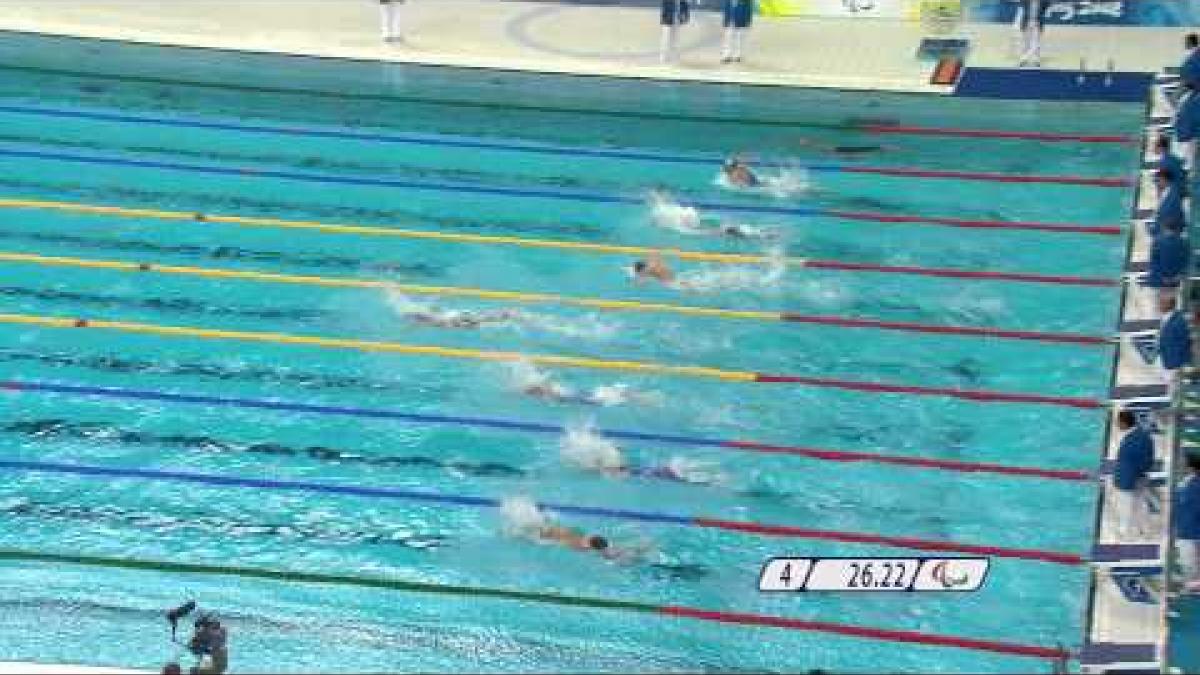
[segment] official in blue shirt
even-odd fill
[[[1183,580],[1186,590],[1193,592],[1200,591],[1200,455],[1192,454],[1187,457],[1187,464],[1191,474],[1176,489],[1172,514],[1179,552],[1179,560],[1184,573]]]
[[[1186,216],[1183,207],[1183,191],[1179,184],[1172,182],[1169,173],[1159,168],[1155,173],[1155,185],[1159,195],[1159,202],[1154,219],[1150,224],[1148,229],[1151,236],[1157,236],[1166,229],[1187,230]]]
[[[1146,477],[1154,462],[1155,447],[1152,435],[1148,430],[1138,424],[1134,413],[1129,410],[1123,410],[1118,413],[1117,425],[1119,429],[1126,432],[1120,443],[1113,478],[1114,487],[1119,490],[1130,491],[1137,489],[1142,480]]]
[[[1152,243],[1148,267],[1144,285],[1153,288],[1177,288],[1189,268],[1191,249],[1188,241],[1178,232],[1178,223],[1165,223],[1164,228]]]
[[[1181,188],[1181,194],[1186,193],[1187,179],[1188,175],[1183,160],[1172,152],[1172,146],[1170,138],[1165,135],[1161,135],[1157,138],[1155,146],[1159,156],[1156,169],[1167,172],[1170,183]]]
[[[1180,77],[1185,86],[1192,89],[1200,89],[1200,48],[1200,36],[1192,32],[1185,37],[1184,44],[1187,53],[1180,67]]]
[[[1120,443],[1113,473],[1112,482],[1115,490],[1116,522],[1118,535],[1122,540],[1131,536],[1131,526],[1139,535],[1144,529],[1142,523],[1144,519],[1141,492],[1146,486],[1145,480],[1155,461],[1155,444],[1150,432],[1138,424],[1135,414],[1129,410],[1121,410],[1117,416],[1117,428],[1125,433]]]
[[[1173,371],[1192,363],[1192,340],[1189,327],[1183,312],[1175,309],[1176,301],[1174,295],[1170,292],[1159,295],[1159,308],[1165,315],[1160,327],[1158,339],[1158,351],[1162,367],[1168,376],[1173,375]]]
[[[1198,92],[1193,89],[1189,89],[1177,106],[1173,127],[1174,127],[1176,141],[1187,142],[1195,139],[1200,133],[1200,96],[1194,95]]]
[[[745,34],[753,22],[755,0],[722,0],[723,24],[725,28],[725,33],[722,63],[738,62],[742,61]]]

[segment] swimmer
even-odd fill
[[[710,472],[681,458],[677,457],[670,460],[665,464],[640,467],[626,465],[618,468],[614,475],[621,477],[637,477],[654,479],[693,485],[711,486],[716,485],[722,480],[722,474],[715,472]]]
[[[607,558],[616,555],[605,537],[597,535],[588,535],[577,529],[554,524],[548,524],[536,530],[536,536],[540,541],[560,544],[572,549],[580,551],[596,552]]]
[[[651,209],[651,218],[656,226],[686,235],[719,236],[742,240],[759,240],[774,239],[778,237],[778,233],[772,230],[747,225],[723,223],[716,219],[704,217],[695,207],[683,205],[677,202],[664,190],[656,189],[649,192],[648,203]],[[766,183],[760,182],[755,176],[753,185],[738,184],[726,175],[721,178],[723,185],[737,187],[768,187]],[[782,176],[772,177],[772,181],[787,183],[792,179]],[[785,190],[791,190],[791,187],[784,186]]]
[[[876,144],[853,145],[849,144],[837,144],[829,145],[805,138],[797,139],[798,146],[813,148],[826,153],[842,156],[855,156],[879,153],[897,149],[893,146],[887,146]]]
[[[581,425],[569,427],[560,442],[560,454],[564,461],[581,469],[597,472],[612,478],[622,478],[637,477],[699,485],[714,485],[723,481],[724,476],[706,465],[679,457],[671,458],[666,464],[638,466],[629,462],[619,447],[611,440],[595,432],[590,421]]]
[[[636,261],[631,268],[635,282],[655,281],[664,284],[671,284],[675,279],[675,274],[663,258],[660,252],[652,252],[643,259]]]
[[[663,396],[657,392],[639,391],[624,383],[613,384],[597,386],[585,396],[587,403],[604,407],[612,407],[627,404],[634,404],[646,406],[659,406],[663,404]]]
[[[735,155],[729,158],[724,164],[722,169],[724,177],[729,184],[736,187],[745,188],[754,188],[759,187],[762,183],[758,177],[750,168],[747,163]]]
[[[488,325],[497,325],[510,322],[517,318],[517,312],[510,310],[500,310],[484,312],[450,311],[437,311],[432,310],[411,312],[405,316],[414,323],[433,327],[457,329],[478,329]]]
[[[570,389],[559,383],[551,381],[543,382],[531,383],[522,387],[520,392],[535,398],[560,402],[574,400],[576,397]]]
[[[722,224],[717,229],[717,233],[730,238],[747,241],[752,240],[757,240],[772,241],[779,238],[779,233],[775,230],[750,226],[741,224]]]
[[[656,392],[639,391],[625,383],[603,384],[581,393],[567,385],[555,381],[551,375],[524,358],[509,364],[509,377],[514,389],[528,396],[548,401],[583,404],[596,406],[609,407],[630,404],[653,406],[662,405],[662,396]]]
[[[490,325],[497,325],[514,322],[522,317],[521,312],[509,309],[486,311],[468,311],[441,309],[426,303],[415,300],[394,289],[387,290],[387,302],[397,314],[416,324],[433,327],[456,329],[478,329]]]
[[[599,535],[586,533],[579,529],[556,524],[528,497],[514,497],[503,500],[501,504],[501,514],[505,521],[505,529],[508,534],[543,543],[560,545],[575,551],[596,553],[609,560],[621,562],[632,562],[644,553],[638,549],[618,547],[611,544],[607,538]]]

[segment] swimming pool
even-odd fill
[[[1096,469],[1108,373],[1125,243],[1115,230],[1129,210],[1129,189],[1084,181],[1037,182],[1028,177],[1124,178],[1136,167],[1136,145],[1106,141],[1138,128],[1140,106],[1053,104],[616,81],[264,57],[10,35],[0,48],[0,259],[7,273],[0,292],[0,378],[7,382],[1,427],[0,548],[507,589],[769,616],[1040,646],[1078,645],[1084,608],[1095,487],[1078,473]],[[192,596],[232,626],[234,669],[347,671],[974,670],[1026,672],[1049,664],[1034,657],[765,626],[738,626],[644,612],[224,576],[8,561],[0,578],[0,658],[156,667],[171,654],[160,612]],[[889,537],[995,548],[989,585],[977,595],[762,595],[755,588],[759,568],[770,556],[910,553]],[[657,552],[636,565],[618,565],[507,536],[494,500],[524,495],[548,503],[617,511],[560,510],[556,518],[625,543],[651,541]],[[681,456],[726,476],[714,487],[605,477],[564,464],[558,427],[588,423],[612,431],[630,459],[647,466]],[[730,222],[779,230],[793,263],[782,276],[763,259],[764,244],[682,234],[653,225],[644,197],[655,186]],[[570,358],[536,366],[577,393],[620,384],[644,396],[617,406],[545,401],[517,393],[509,353]],[[719,159],[732,150],[761,155],[809,187],[783,196],[729,192],[713,184]],[[746,255],[732,263],[700,254],[674,261],[694,286],[683,290],[633,284],[623,270],[638,255],[611,245]],[[478,331],[419,325],[402,315],[422,307],[522,312]],[[1089,138],[1062,140],[894,133],[907,126],[1070,133]],[[736,523],[804,528],[764,536]],[[834,145],[878,150],[838,157]],[[936,171],[983,172],[992,176],[935,176]],[[892,459],[846,462],[850,452]]]

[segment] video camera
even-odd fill
[[[221,640],[222,627],[216,615],[208,612],[201,612],[197,617],[194,623],[194,632],[187,644],[188,651],[198,657],[211,653]],[[171,628],[171,641],[178,643],[177,636],[177,630],[179,622],[196,611],[197,605],[195,601],[189,601],[167,612],[166,618]]]

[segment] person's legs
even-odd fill
[[[1177,544],[1177,549],[1179,556],[1179,565],[1182,571],[1181,581],[1184,585],[1194,587],[1200,586],[1200,540],[1192,540],[1178,539]]]
[[[1132,528],[1134,519],[1135,499],[1136,492],[1114,488],[1112,492],[1114,512],[1118,539],[1123,542],[1129,539],[1133,534]]]
[[[389,16],[390,20],[389,33],[393,41],[401,41],[403,37],[401,30],[401,8],[399,2],[393,2],[389,4],[390,9]]]
[[[392,23],[391,18],[391,3],[380,3],[381,32],[383,41],[389,41],[391,38]]]
[[[676,62],[677,48],[679,36],[679,26],[675,25],[667,25],[663,27],[661,51],[661,60],[664,64]]]
[[[1024,32],[1024,40],[1020,62],[1020,66],[1040,66],[1041,40],[1041,36],[1042,30],[1031,22]]]
[[[745,39],[748,31],[746,28],[736,28],[734,32],[734,59],[740,62],[743,57]]]
[[[723,39],[722,56],[722,62],[729,62],[735,58],[735,42],[737,30],[734,27],[730,26],[725,28]]]

